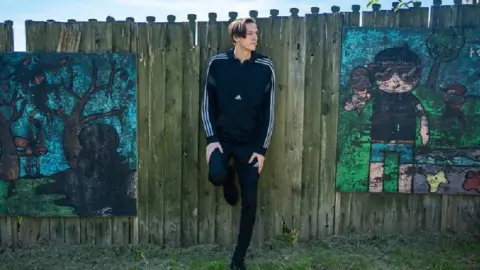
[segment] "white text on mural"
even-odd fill
[[[471,58],[475,57],[473,56],[480,57],[480,45],[472,45],[470,48],[469,54]]]

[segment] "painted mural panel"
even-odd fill
[[[338,141],[338,156],[336,182],[338,192],[384,192],[450,194],[480,194],[480,29],[431,29],[411,28],[407,29],[367,28],[346,28],[343,33]]]
[[[57,53],[15,53],[0,53],[0,216],[136,216],[136,60],[133,54]]]

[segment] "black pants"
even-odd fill
[[[257,159],[249,163],[253,151],[253,147],[233,145],[225,143],[221,143],[223,154],[217,148],[211,155],[209,165],[209,181],[216,186],[221,186],[227,181],[233,181],[233,179],[227,179],[227,173],[228,165],[230,158],[234,158],[235,169],[238,175],[240,185],[241,205],[241,212],[240,227],[236,246],[233,259],[243,260],[250,244],[256,216],[258,183],[259,177]]]

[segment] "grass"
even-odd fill
[[[266,242],[262,248],[255,248],[250,251],[247,261],[247,269],[297,269],[301,270],[316,269],[360,269],[364,270],[377,269],[387,270],[392,269],[480,269],[480,241],[463,236],[441,235],[422,235],[403,237],[383,237],[368,235],[353,235],[346,237],[332,236],[319,241],[294,244],[279,240]],[[216,270],[225,269],[232,250],[213,245],[201,245],[183,249],[164,249],[154,246],[116,247],[103,248],[91,246],[75,246],[43,245],[14,251],[4,250],[0,255],[0,264],[4,270],[13,269],[129,269],[208,269]]]
[[[19,179],[15,182],[16,190],[15,194],[11,198],[5,199],[8,186],[8,181],[0,181],[0,215],[17,216],[61,216],[66,217],[71,216],[75,216],[74,209],[71,207],[65,207],[56,205],[54,201],[63,197],[65,195],[45,194],[38,194],[34,191],[36,187],[43,184],[52,183],[54,180],[48,177],[41,177],[43,178],[31,179]]]

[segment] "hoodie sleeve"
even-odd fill
[[[257,154],[265,155],[269,146],[273,131],[274,126],[275,114],[275,74],[273,64],[270,60],[266,58],[261,60],[270,68],[270,78],[269,82],[266,86],[262,101],[263,113],[263,119],[261,128],[260,143],[257,150]]]
[[[201,118],[203,125],[204,131],[206,136],[207,144],[215,142],[218,142],[218,138],[216,132],[217,107],[216,94],[217,89],[216,87],[214,63],[216,58],[214,56],[210,61],[207,70],[205,86],[203,95],[203,99],[201,107]]]

